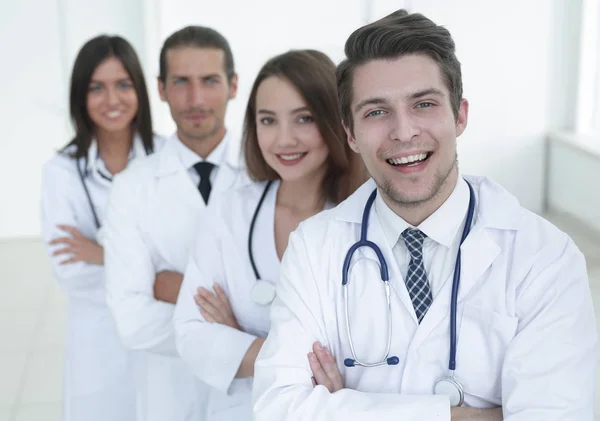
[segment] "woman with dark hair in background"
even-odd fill
[[[212,386],[208,421],[252,420],[251,392],[254,361],[270,328],[269,311],[279,276],[280,263],[290,235],[302,221],[341,202],[367,179],[361,163],[350,149],[343,130],[336,92],[335,64],[324,54],[313,50],[287,52],[268,61],[260,71],[251,92],[245,116],[243,146],[248,174],[255,182],[233,190],[219,198],[204,221],[208,221],[200,232],[185,274],[174,316],[178,352],[199,379]]]
[[[112,177],[124,169],[132,159],[152,153],[155,147],[147,89],[140,62],[132,46],[121,37],[99,36],[87,42],[78,53],[72,72],[70,90],[70,115],[75,131],[72,141],[45,164],[42,183],[42,229],[55,276],[68,295],[68,312],[65,365],[63,419],[67,421],[130,421],[135,419],[135,393],[130,359],[117,334],[112,317],[105,303],[103,256],[101,226]]]

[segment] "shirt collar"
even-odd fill
[[[226,145],[228,141],[228,136],[227,132],[223,139],[208,156],[206,159],[201,158],[200,156],[186,146],[179,138],[176,133],[174,136],[176,141],[175,144],[176,152],[184,168],[189,169],[193,167],[196,163],[205,161],[209,162],[218,167],[222,162],[225,156],[226,149]]]
[[[469,200],[469,190],[465,180],[460,175],[453,191],[447,200],[430,216],[417,227],[420,230],[429,238],[437,243],[446,247],[450,248],[459,229],[464,222],[468,208]],[[380,220],[385,233],[386,238],[391,248],[393,248],[403,231],[411,226],[391,209],[378,194],[375,201],[376,212]]]
[[[99,169],[105,172],[109,175],[109,173],[100,155],[98,148],[97,140],[93,137],[90,146],[88,149],[86,171],[89,173],[95,173]],[[140,156],[146,156],[146,151],[140,135],[136,134],[133,140],[132,146],[129,152],[128,161]]]

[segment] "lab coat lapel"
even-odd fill
[[[205,206],[201,196],[179,158],[173,144],[174,138],[169,140],[160,152],[155,191],[150,205],[154,208],[149,212],[152,216],[149,222],[149,235],[153,237],[160,260],[157,266],[159,270],[168,270],[184,271],[189,252],[189,247],[192,243],[199,215]]]
[[[481,226],[467,237],[461,248],[461,274],[458,297],[459,302],[468,296],[469,293],[481,278],[481,276],[491,265],[501,251],[500,247],[493,241],[484,227]]]
[[[472,184],[478,197],[475,223],[469,235],[461,247],[461,276],[458,295],[458,304],[465,300],[476,285],[482,280],[482,276],[500,254],[501,248],[493,240],[489,233],[489,229],[517,229],[520,219],[520,208],[518,202],[502,188],[484,177],[468,176],[467,180]],[[370,217],[369,239],[380,246],[389,267],[392,288],[417,325],[417,321],[412,303],[395,259],[387,243],[378,219]],[[442,287],[415,333],[410,348],[417,348],[429,334],[447,317],[449,318],[452,283],[452,276]],[[360,224],[365,202],[376,184],[370,179],[348,199],[335,209],[336,219],[353,223]]]
[[[170,138],[159,153],[161,154],[158,172],[158,187],[160,195],[166,200],[170,200],[174,203],[184,203],[196,210],[201,210],[205,205],[196,186],[193,183],[187,171],[183,166],[178,156],[175,143],[178,139]]]
[[[458,293],[458,303],[465,299],[473,288],[482,278],[482,274],[488,269],[499,254],[501,250],[499,246],[490,238],[484,226],[478,226],[476,225],[461,247],[461,274]],[[412,342],[411,347],[418,347],[423,341],[444,319],[450,315],[450,311],[452,287],[454,272],[452,272],[450,278],[446,281],[430,307],[418,328]]]
[[[220,167],[214,184],[211,191],[210,197],[215,196],[213,195],[224,193],[233,186],[237,176],[238,171],[230,166],[226,161]],[[210,204],[210,198],[209,199]]]
[[[235,183],[241,172],[241,165],[240,158],[234,154],[233,149],[232,140],[228,139],[226,154],[220,167],[214,185],[212,186],[211,197],[215,194],[223,193],[230,189]]]

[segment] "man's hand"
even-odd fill
[[[313,374],[313,386],[322,385],[328,389],[331,394],[343,388],[342,376],[339,370],[335,359],[329,350],[323,347],[318,341],[313,344],[313,352],[308,354],[309,363]]]
[[[308,354],[309,363],[313,374],[313,386],[322,385],[328,389],[330,393],[335,393],[343,388],[343,380],[335,359],[329,350],[321,345],[318,341],[313,344],[313,352]],[[502,408],[487,409],[483,409],[464,407],[451,408],[451,417],[452,421],[502,421],[503,417]]]
[[[199,307],[202,315],[206,321],[225,325],[238,330],[242,330],[241,329],[233,313],[229,300],[221,286],[215,283],[213,287],[216,294],[202,287],[197,289],[197,293],[194,298],[196,303]]]
[[[92,264],[100,265],[104,265],[104,251],[102,247],[95,242],[83,236],[75,227],[67,225],[57,225],[58,228],[70,234],[70,236],[60,237],[49,242],[50,245],[65,245],[65,247],[54,251],[52,255],[56,256],[64,254],[71,254],[71,257],[59,263],[63,265],[81,261]]]
[[[464,407],[452,407],[451,410],[451,421],[503,421],[503,415],[502,408],[487,409],[483,409]]]

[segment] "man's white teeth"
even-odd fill
[[[290,161],[298,159],[304,155],[304,153],[295,153],[297,154],[283,155],[279,155],[280,158],[287,161]]]
[[[119,117],[122,113],[121,111],[113,111],[106,113],[106,115],[109,118],[115,118]]]
[[[424,161],[427,157],[427,153],[422,153],[424,154],[418,154],[405,157],[388,159],[388,162],[393,165],[407,164],[419,162]]]

